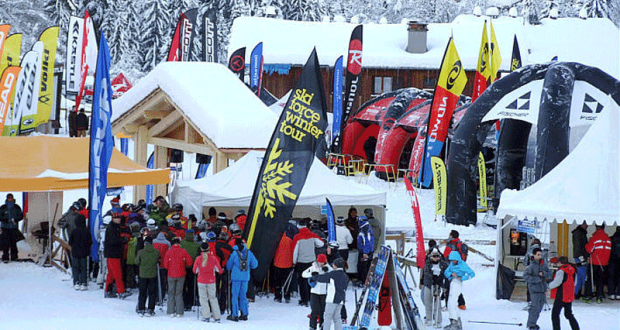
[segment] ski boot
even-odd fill
[[[139,316],[144,317],[145,315],[145,310],[138,310],[137,313]]]
[[[153,309],[148,309],[146,313],[145,312],[145,316],[150,317],[156,316],[155,315],[155,313]]]
[[[105,298],[116,298],[118,297],[116,293],[108,291],[109,292],[105,292],[104,297]]]
[[[132,292],[131,291],[128,291],[118,294],[118,296],[120,299],[124,299],[132,295]]]
[[[248,319],[248,315],[244,315],[242,314],[239,318],[240,321],[247,321]]]
[[[450,319],[450,324],[444,327],[444,330],[458,330],[460,329],[459,325],[458,320],[452,319]]]
[[[234,321],[234,322],[238,322],[239,320],[238,316],[236,316],[228,315],[227,320]]]

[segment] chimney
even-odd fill
[[[406,51],[410,53],[416,53],[418,54],[427,52],[427,24],[421,23],[416,22],[418,21],[408,21],[408,43]]]

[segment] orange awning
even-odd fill
[[[89,147],[89,138],[74,138],[50,136],[30,136],[26,137],[0,137],[0,191],[38,191],[84,189],[88,189]],[[135,163],[115,148],[113,152],[108,172],[108,187],[113,187],[169,183],[169,169],[148,169]]]

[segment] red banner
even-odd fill
[[[407,189],[409,195],[411,200],[414,218],[415,223],[416,237],[416,265],[420,268],[424,268],[425,262],[426,254],[424,246],[424,241],[422,225],[419,207],[419,203],[414,188],[409,179],[406,177],[404,178]]]
[[[129,81],[123,74],[124,73],[119,73],[116,77],[112,79],[111,83],[113,91],[113,98],[117,98],[121,96],[126,92],[133,86]]]

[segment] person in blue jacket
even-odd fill
[[[358,216],[359,229],[359,233],[357,239],[357,246],[359,254],[358,257],[358,278],[360,283],[364,283],[366,279],[370,266],[372,259],[374,243],[374,234],[365,216]]]
[[[248,301],[246,297],[248,287],[248,283],[250,279],[250,270],[258,267],[258,262],[253,253],[245,245],[242,238],[237,238],[235,241],[235,245],[225,267],[231,272],[231,277],[232,286],[231,291],[232,299],[231,297],[232,312],[226,319],[237,322],[238,320],[248,321]],[[238,315],[239,308],[241,310],[241,314],[239,317]]]
[[[458,298],[462,291],[462,282],[474,277],[475,273],[462,259],[459,252],[455,251],[451,251],[448,257],[450,262],[449,265],[444,272],[445,277],[450,281],[450,288],[448,301],[448,305],[450,324],[443,329],[447,330],[462,330],[462,326],[460,316],[460,311],[458,307]]]

